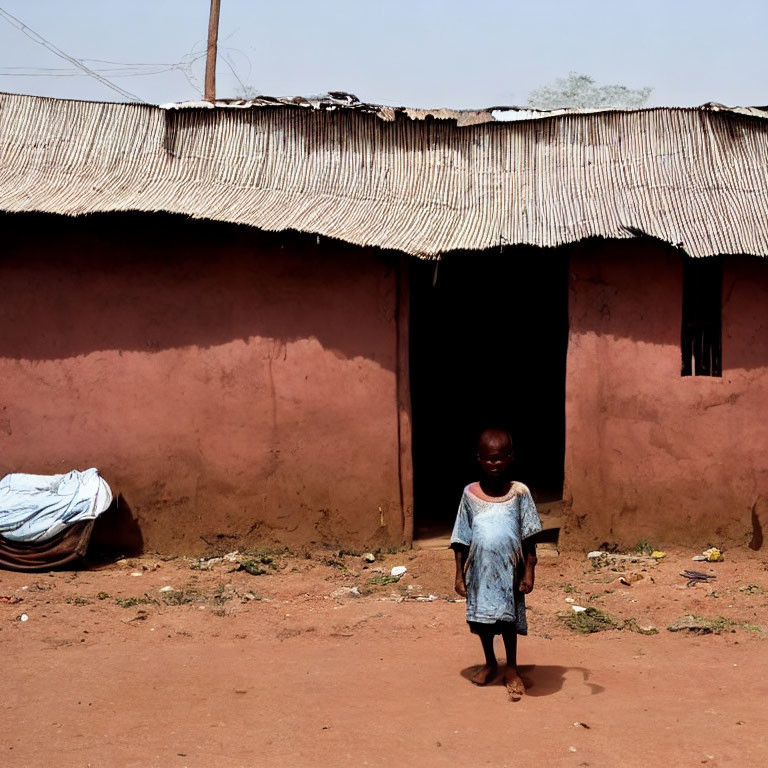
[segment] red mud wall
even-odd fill
[[[396,261],[386,254],[295,235],[264,235],[246,229],[167,216],[117,215],[74,219],[39,216],[4,216],[0,273],[0,472],[52,473],[97,466],[138,525],[137,531],[147,551],[190,552],[268,542],[291,544],[401,543],[405,535],[399,499],[396,368]]]
[[[744,542],[750,529],[751,507],[768,487],[768,263],[745,257],[725,257],[723,276],[723,377],[681,377],[680,341],[683,261],[678,253],[663,246],[615,242],[584,243],[573,249],[570,272],[570,329],[566,391],[566,498],[573,502],[567,531],[573,541],[593,546],[607,540],[631,547],[644,538],[658,546],[677,543],[699,548],[706,544]]]

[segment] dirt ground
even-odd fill
[[[467,679],[482,657],[479,642],[466,631],[463,603],[453,598],[453,553],[444,549],[391,552],[368,564],[358,554],[258,552],[243,560],[204,561],[147,557],[36,575],[0,571],[0,650],[3,660],[0,766],[93,768],[199,766],[439,766],[446,765],[633,766],[766,765],[768,750],[768,575],[765,556],[746,550],[728,550],[722,563],[692,563],[690,551],[669,552],[659,564],[647,557],[627,560],[541,553],[535,590],[528,600],[530,635],[520,641],[521,672],[529,693],[513,704],[501,683],[478,689]],[[562,617],[575,616],[568,602],[606,612],[619,627],[586,635],[575,631]],[[712,633],[671,632],[666,627],[687,613],[712,620]],[[687,567],[715,574],[714,582],[688,587],[680,572]],[[395,583],[387,578],[394,565],[406,565],[408,573]]]

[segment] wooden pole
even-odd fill
[[[208,101],[215,101],[216,97],[216,67],[217,51],[218,33],[220,10],[220,0],[211,0],[209,20],[207,53],[205,77],[205,90],[204,99]]]

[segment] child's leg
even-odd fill
[[[485,663],[475,674],[471,679],[474,684],[481,685],[485,685],[491,681],[495,676],[498,670],[498,666],[494,650],[494,635],[489,632],[487,633],[483,632],[480,637],[485,657]]]
[[[502,633],[507,659],[507,666],[505,672],[505,682],[508,692],[509,698],[513,700],[517,700],[525,693],[525,687],[517,672],[517,632],[513,629]]]

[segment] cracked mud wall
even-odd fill
[[[390,254],[297,235],[270,235],[243,228],[162,215],[119,214],[74,219],[51,216],[4,216],[0,268],[3,291],[0,310],[0,474],[16,471],[46,474],[97,466],[139,526],[146,551],[191,553],[254,544],[394,544],[404,540],[399,503],[396,368],[396,261]]]
[[[566,533],[569,544],[593,546],[607,541],[630,547],[645,538],[657,545],[682,544],[698,548],[707,543],[743,543],[749,539],[753,505],[767,491],[768,416],[768,263],[755,258],[725,256],[723,272],[722,341],[723,377],[681,377],[682,256],[661,244],[590,241],[573,248],[570,267],[570,333],[567,366],[565,495],[571,506]]]

